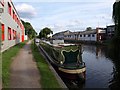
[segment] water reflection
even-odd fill
[[[86,82],[83,84],[76,83],[79,85],[74,85],[74,83],[70,83],[66,86],[71,86],[70,89],[71,87],[76,88],[82,88],[80,87],[85,88],[110,88],[110,89],[118,87],[120,88],[120,53],[116,51],[119,51],[117,50],[112,49],[114,50],[112,50],[106,47],[102,46],[93,46],[83,45],[82,47],[83,51],[83,55],[82,56],[84,62],[85,60],[86,66]]]
[[[110,83],[109,87],[112,89],[113,88],[120,88],[120,45],[119,44],[115,44],[114,43],[113,48],[108,48],[108,52],[107,53],[108,57],[110,57],[114,64],[113,70],[113,74],[112,72],[113,75],[113,77],[112,80],[108,83]]]
[[[120,54],[119,47],[120,49],[119,45],[117,46],[115,46],[115,48],[110,49],[106,47],[102,46],[83,46],[83,48],[84,52],[83,57],[87,65],[86,65],[88,68],[87,73],[88,71],[87,76],[87,78],[89,78],[93,76],[95,77],[92,77],[97,79],[88,79],[86,80],[87,84],[86,82],[86,87],[94,87],[94,86],[91,86],[90,83],[94,83],[94,84],[96,88],[97,87],[113,88],[120,87]],[[94,59],[95,60],[90,60],[90,59]],[[94,74],[94,75],[91,74],[95,73]]]
[[[70,90],[74,90],[75,88],[79,88],[79,90],[83,89],[85,87],[85,83],[81,82],[78,80],[72,80],[64,78],[63,77],[63,81],[67,84],[66,85],[69,89]]]

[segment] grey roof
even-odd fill
[[[53,36],[63,34],[67,32],[71,32],[68,30],[60,32],[54,34]]]
[[[92,34],[96,33],[96,29],[92,29],[94,30],[86,31],[75,32],[71,32],[68,34],[65,35],[69,35],[80,34]]]

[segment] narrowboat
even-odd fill
[[[86,68],[85,64],[82,59],[82,54],[81,45],[70,44],[60,43],[56,44],[48,42],[42,41],[41,40],[40,45],[49,55],[52,59],[51,61],[53,65],[57,68],[58,71],[61,76],[69,79],[78,79],[85,80],[85,76]]]

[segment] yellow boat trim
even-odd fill
[[[86,71],[86,68],[85,67],[81,69],[70,70],[70,69],[59,68],[60,71],[67,73],[73,74],[77,74],[82,73]]]

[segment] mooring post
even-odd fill
[[[34,51],[35,49],[35,37],[34,39]]]

